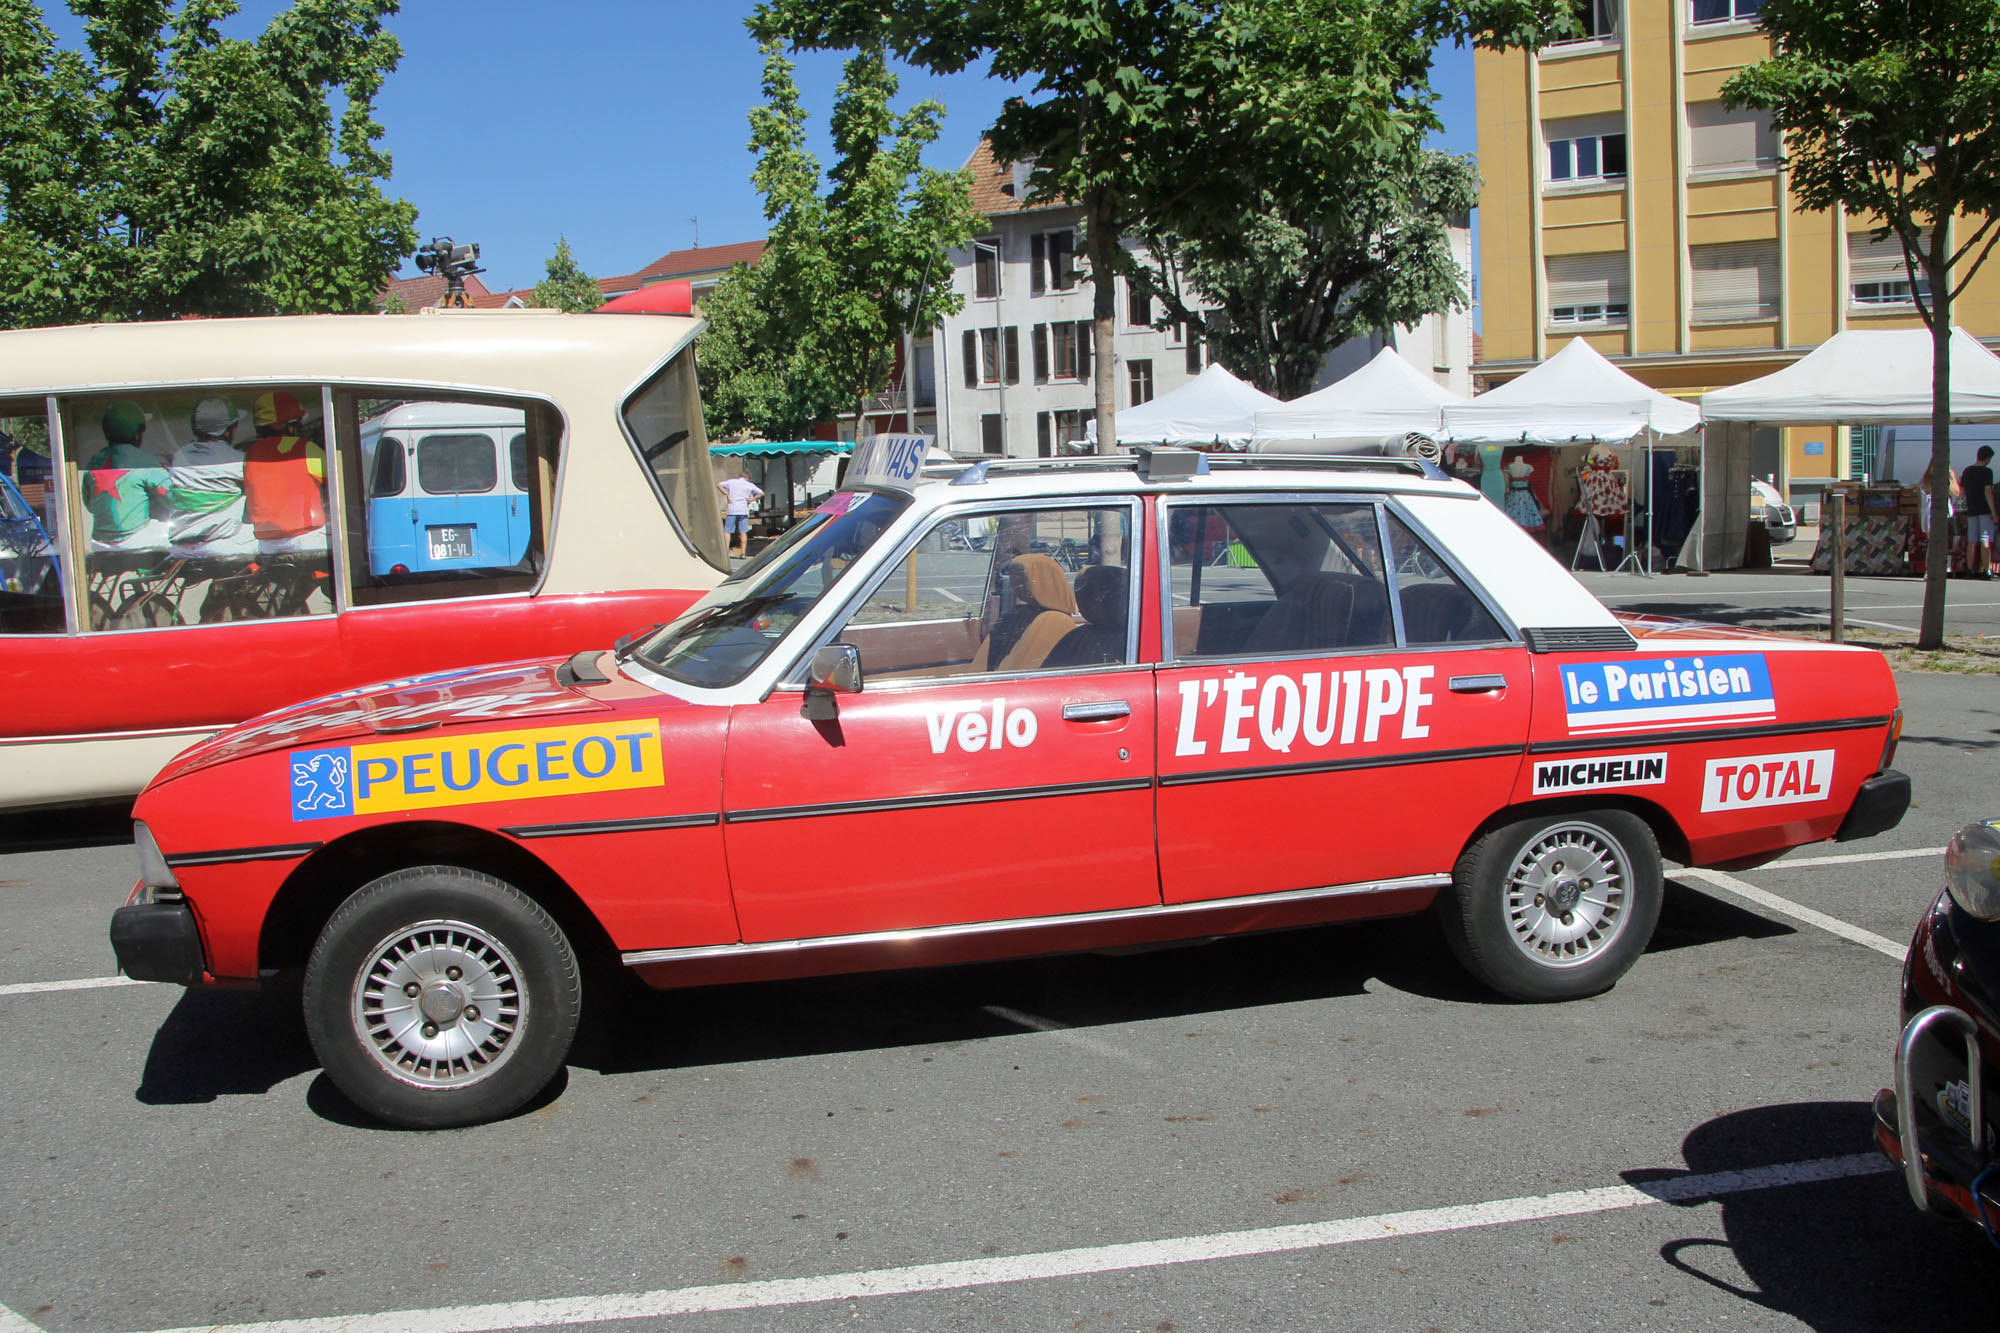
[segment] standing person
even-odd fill
[[[1959,476],[1966,508],[1969,550],[1970,578],[1988,579],[1996,509],[1994,490],[1994,474],[1991,465],[1995,449],[1983,444],[1977,451],[1975,463],[1967,467]]]
[[[724,526],[730,542],[730,554],[735,555],[746,555],[750,505],[765,494],[763,490],[744,476],[736,475],[717,484],[726,500]]]

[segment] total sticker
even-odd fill
[[[290,754],[290,801],[293,821],[443,807],[664,785],[664,776],[657,723],[647,720],[458,735],[295,751]]]
[[[1829,798],[1836,754],[1831,749],[1708,760],[1705,766],[1701,810],[1709,812],[1819,802]]]

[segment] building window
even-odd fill
[[[1546,122],[1543,127],[1547,151],[1547,178],[1550,184],[1623,178],[1627,174],[1626,141],[1622,116],[1594,116]]]
[[[1129,406],[1138,406],[1150,401],[1154,395],[1153,363],[1150,359],[1127,361],[1130,393]]]
[[[976,299],[993,299],[1000,294],[1001,275],[999,238],[972,241],[974,281],[974,294]]]
[[[1190,321],[1184,327],[1185,353],[1185,370],[1189,375],[1199,374],[1204,363],[1204,346],[1205,342],[1203,325],[1197,321]]]
[[[1031,256],[1032,264],[1031,291],[1038,294],[1047,291],[1068,291],[1075,287],[1077,281],[1074,262],[1075,234],[1073,229],[1036,234],[1031,237]]]
[[[1037,326],[1038,332],[1045,327],[1051,343],[1050,370],[1053,378],[1082,380],[1089,377],[1093,327],[1090,320],[1064,322],[1046,326]]]
[[[1546,267],[1550,325],[1622,324],[1629,318],[1629,276],[1624,252],[1597,254],[1548,256]]]
[[[1085,429],[1092,415],[1085,409],[1046,411],[1037,414],[1037,443],[1039,456],[1046,458],[1065,453],[1064,445],[1085,439]]]
[[[1003,329],[985,328],[964,330],[962,337],[962,348],[967,388],[999,384],[1003,357],[1007,383],[1018,383],[1020,378],[1020,352],[1017,326],[1008,326]]]
[[[1690,252],[1692,279],[1692,318],[1698,322],[1773,318],[1779,310],[1780,274],[1777,241],[1771,240],[1692,246]]]
[[[1565,40],[1565,42],[1595,41],[1617,36],[1620,0],[1583,0],[1578,16],[1582,30],[1579,36]],[[1563,41],[1553,45],[1563,45]]]
[[[1851,304],[1858,307],[1914,304],[1912,285],[1900,240],[1894,233],[1877,241],[1871,233],[1861,232],[1848,235]],[[1928,301],[1931,294],[1927,278],[1919,272],[1914,291]],[[1920,248],[1928,244],[1929,229],[1922,229],[1917,237]]]
[[[1701,102],[1688,104],[1689,158],[1691,174],[1762,168],[1774,165],[1778,155],[1777,142],[1768,112],[1726,109],[1721,102]]]
[[[982,451],[988,455],[1003,455],[1004,445],[1002,418],[999,413],[988,413],[981,416]]]
[[[1753,20],[1761,9],[1764,0],[1691,0],[1691,21],[1696,25]]]
[[[1144,328],[1151,327],[1153,320],[1151,295],[1141,286],[1128,280],[1127,289],[1127,314],[1128,324],[1135,328]]]

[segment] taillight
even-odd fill
[[[396,575],[404,575],[410,573],[409,568],[405,565],[399,563],[392,566],[390,573]]]
[[[1877,771],[1887,770],[1891,766],[1900,738],[1904,721],[1903,712],[1899,706],[1892,715],[1888,734]]]

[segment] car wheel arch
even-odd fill
[[[1460,850],[1461,854],[1495,829],[1530,817],[1572,815],[1601,810],[1619,810],[1635,816],[1650,827],[1663,859],[1689,864],[1689,843],[1677,821],[1665,808],[1651,801],[1623,793],[1594,792],[1588,795],[1576,795],[1518,802],[1498,809],[1476,828]]]
[[[284,973],[302,970],[322,929],[345,900],[364,885],[395,871],[430,865],[452,866],[488,874],[516,886],[553,916],[584,960],[616,962],[617,948],[573,888],[544,861],[515,841],[488,830],[441,820],[377,825],[351,832],[321,847],[292,870],[267,909],[260,932],[258,952],[260,971]]]

